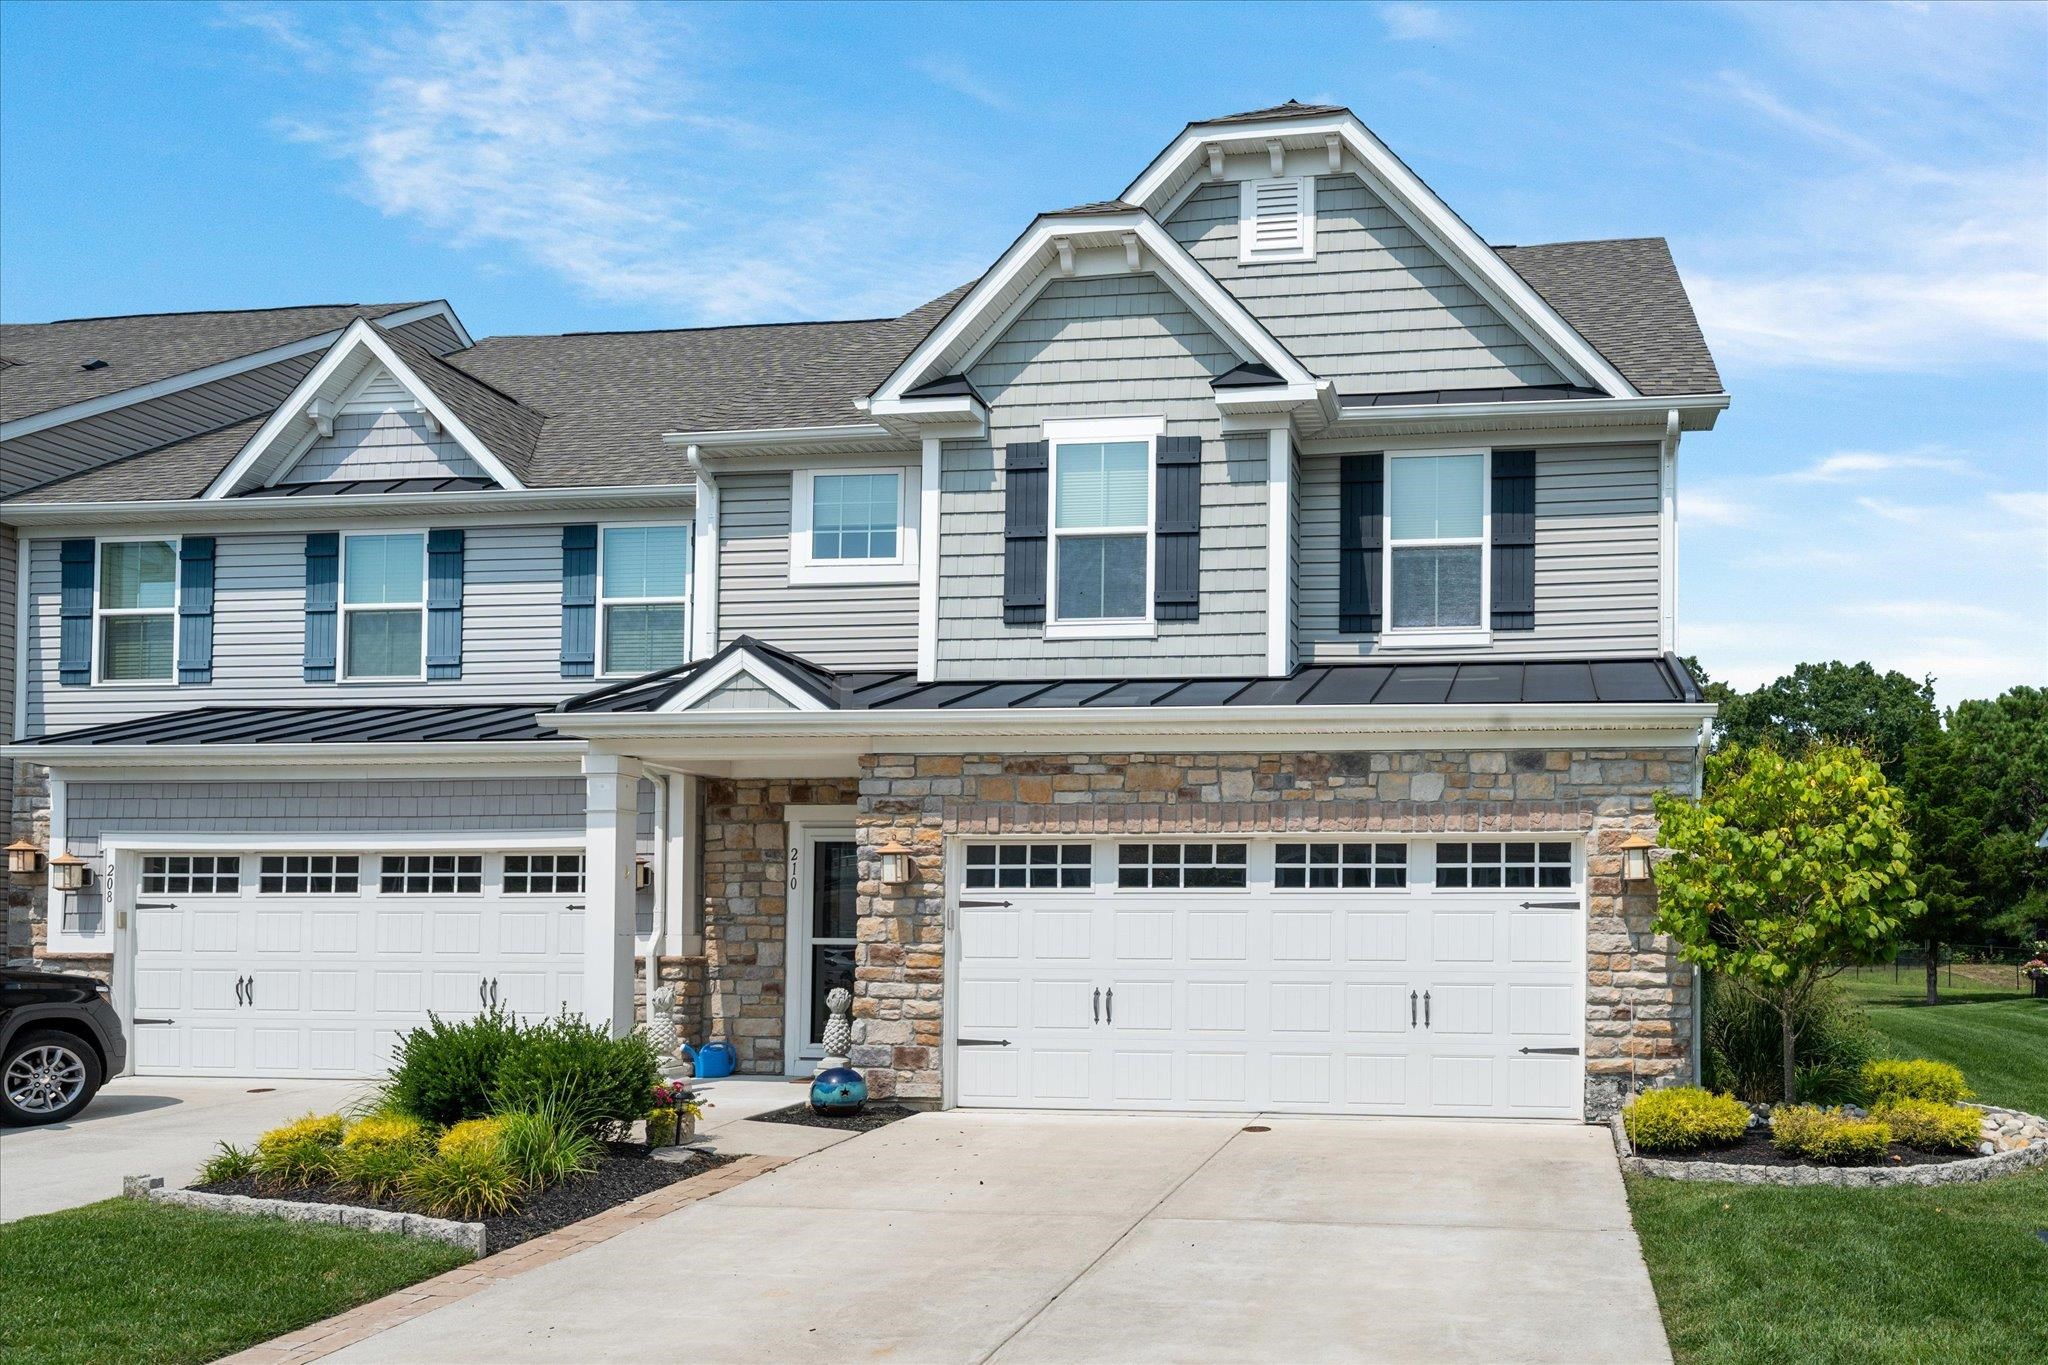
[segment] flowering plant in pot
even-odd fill
[[[658,1083],[651,1092],[651,1107],[646,1120],[649,1145],[657,1147],[675,1145],[694,1137],[697,1122],[708,1103],[697,1096],[685,1080]]]

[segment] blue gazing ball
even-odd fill
[[[814,1077],[810,1091],[810,1103],[814,1113],[824,1116],[851,1116],[860,1113],[868,1098],[868,1085],[857,1071],[846,1067],[834,1067]]]

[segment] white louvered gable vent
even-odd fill
[[[1241,186],[1240,235],[1240,263],[1313,260],[1315,237],[1314,190],[1315,177],[1309,176],[1247,180]]]

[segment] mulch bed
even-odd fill
[[[858,1132],[871,1131],[908,1117],[918,1111],[899,1104],[869,1102],[859,1114],[848,1116],[829,1116],[816,1114],[806,1102],[747,1117],[747,1121],[789,1124]]]
[[[1691,1152],[1654,1152],[1638,1148],[1637,1155],[1649,1159],[1674,1162],[1702,1162],[1775,1167],[1812,1167],[1824,1164],[1785,1155],[1772,1145],[1767,1128],[1759,1126],[1734,1145]],[[1957,1153],[1927,1153],[1895,1144],[1890,1145],[1888,1156],[1880,1161],[1836,1164],[1864,1167],[1887,1167],[1937,1165],[1974,1158],[1979,1154],[1974,1151]]]
[[[485,1227],[487,1254],[501,1251],[732,1161],[733,1157],[698,1151],[681,1160],[655,1160],[644,1143],[610,1143],[596,1170],[549,1188],[525,1200],[508,1214],[480,1219]],[[309,1203],[325,1203],[413,1213],[426,1212],[399,1197],[373,1201],[347,1188],[326,1184],[281,1190],[250,1177],[191,1187],[200,1191]]]

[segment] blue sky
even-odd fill
[[[1944,702],[2048,680],[2048,14],[2043,6],[1803,5],[902,6],[69,5],[0,3],[0,317],[19,320],[142,311],[449,297],[476,335],[895,314],[979,273],[1037,211],[1116,194],[1185,121],[1296,98],[1349,104],[1491,242],[1663,234],[1671,240],[1736,403],[1715,432],[1688,437],[1681,458],[1682,647],[1739,684],[1762,682],[1803,659],[1850,658],[1937,677]]]

